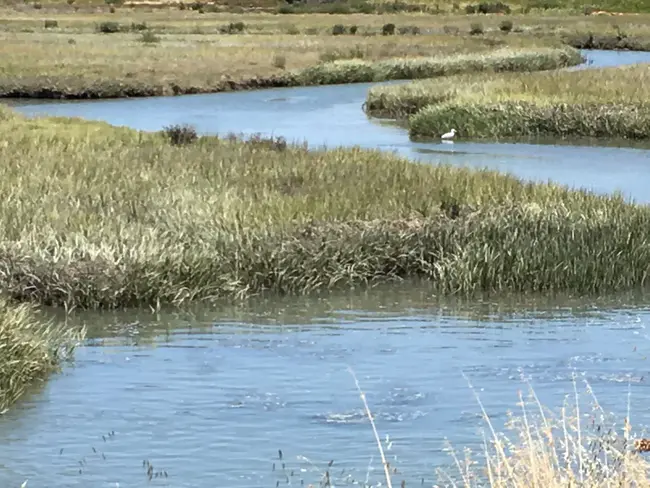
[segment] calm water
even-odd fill
[[[89,326],[88,343],[77,351],[76,361],[0,419],[0,487],[17,487],[27,478],[29,487],[142,487],[149,486],[258,488],[315,483],[331,459],[335,486],[381,480],[381,468],[370,429],[347,367],[353,367],[373,409],[381,435],[390,435],[389,458],[409,487],[434,484],[434,468],[451,464],[443,439],[480,449],[482,423],[476,402],[462,372],[475,384],[488,411],[497,424],[504,422],[507,409],[514,409],[523,377],[531,379],[542,401],[558,408],[572,389],[572,373],[590,382],[603,406],[624,416],[630,388],[633,426],[642,427],[650,422],[647,388],[650,308],[647,296],[623,296],[587,301],[562,299],[455,302],[437,300],[426,285],[405,284],[350,294],[254,301],[245,305],[160,314],[76,314],[71,321]],[[21,105],[20,110],[28,114],[76,115],[153,131],[172,123],[193,123],[203,132],[264,132],[307,141],[311,144],[378,146],[428,161],[494,167],[533,179],[548,179],[604,191],[619,189],[640,201],[650,201],[647,195],[648,157],[644,148],[513,144],[418,144],[410,142],[404,129],[368,120],[360,110],[368,84],[151,99]],[[650,54],[589,52],[593,66],[649,61]],[[147,479],[143,459],[169,477]]]
[[[163,97],[106,101],[39,103],[20,101],[17,109],[27,115],[47,114],[103,120],[116,125],[124,125],[144,130],[158,130],[167,125],[187,123],[195,125],[202,133],[224,133],[231,132],[275,134],[296,141],[307,141],[311,145],[380,147],[418,160],[476,167],[490,167],[528,179],[540,181],[551,180],[576,187],[584,187],[600,192],[620,191],[638,202],[650,202],[646,181],[650,176],[650,156],[645,147],[631,147],[623,141],[618,148],[615,142],[610,142],[610,147],[594,146],[595,142],[581,141],[580,147],[563,144],[546,144],[478,143],[459,140],[453,144],[431,143],[417,143],[410,141],[406,130],[389,123],[367,118],[361,109],[370,84],[357,84],[283,89],[174,97]],[[583,51],[589,61],[583,68],[650,62],[650,52]]]
[[[370,482],[379,480],[381,466],[348,366],[354,369],[374,411],[381,436],[388,434],[393,444],[389,454],[408,484],[432,486],[435,466],[447,466],[451,459],[443,452],[445,436],[457,446],[478,446],[482,425],[476,400],[460,373],[464,372],[480,390],[481,399],[497,424],[504,421],[506,410],[515,408],[522,377],[530,377],[542,401],[558,408],[572,389],[571,376],[574,372],[590,381],[605,408],[625,415],[628,387],[632,393],[633,424],[646,425],[650,418],[646,407],[650,392],[642,377],[647,374],[649,310],[642,297],[622,297],[599,303],[560,300],[457,303],[438,302],[426,286],[404,285],[350,295],[262,301],[244,307],[161,315],[87,315],[75,318],[91,327],[88,345],[78,350],[76,362],[0,420],[0,485],[10,487],[29,477],[29,487],[149,487],[142,461],[146,459],[170,478],[153,480],[154,486],[195,487],[275,487],[278,480],[287,485],[280,463],[284,462],[292,485],[318,481],[318,472],[333,458],[338,485],[365,480],[369,462],[374,455]],[[283,461],[278,461],[278,449],[283,449]]]

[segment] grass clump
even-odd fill
[[[190,144],[196,141],[198,137],[196,130],[193,126],[187,125],[174,125],[163,128],[163,132],[171,144],[176,146]]]
[[[439,100],[425,106],[409,119],[411,137],[436,136],[448,127],[457,127],[464,137],[485,138],[545,136],[568,137],[612,137],[628,139],[650,139],[650,109],[648,87],[650,80],[650,65],[577,71],[521,74],[505,74],[463,83],[461,88],[448,91],[446,99],[439,91],[433,90]],[[426,97],[419,94],[415,103],[425,101]],[[412,105],[415,97],[410,98]]]
[[[482,442],[483,449],[478,454],[465,446],[462,458],[447,440],[445,449],[453,460],[455,473],[442,468],[435,469],[441,482],[433,487],[460,488],[509,488],[513,487],[552,488],[576,487],[583,488],[636,487],[649,488],[650,463],[639,454],[650,451],[650,439],[633,437],[630,419],[630,407],[628,394],[627,415],[618,423],[619,417],[606,412],[599,403],[589,383],[585,381],[585,389],[591,399],[591,404],[587,409],[582,406],[575,373],[573,377],[573,403],[568,394],[558,413],[542,405],[530,382],[528,398],[519,391],[518,413],[507,411],[504,431],[488,413],[475,389],[464,373],[462,373],[474,394],[485,426]],[[396,486],[398,470],[390,468],[370,406],[354,372],[349,369],[358,391],[377,446],[383,467],[383,479],[377,485]],[[403,479],[400,486],[406,486]]]
[[[191,144],[174,145],[166,134],[148,134],[102,124],[57,118],[30,120],[11,115],[0,119],[0,129],[9,143],[0,147],[0,199],[0,290],[16,300],[91,308],[106,308],[163,304],[246,296],[267,291],[294,294],[417,277],[429,279],[440,293],[467,294],[482,291],[567,291],[594,293],[646,286],[650,256],[650,209],[625,203],[621,196],[603,197],[550,184],[533,184],[493,172],[416,164],[378,151],[344,149],[311,151],[287,144],[284,140],[199,137]]]
[[[486,78],[482,76],[475,76],[475,72],[513,72],[551,70],[577,64],[582,61],[580,54],[572,48],[561,48],[559,49],[498,50],[486,56],[468,56],[463,59],[457,59],[456,63],[449,60],[441,74],[448,76],[441,79],[422,81],[402,85],[372,87],[368,92],[364,108],[370,116],[400,119],[405,118],[430,104],[438,104],[456,97],[461,92],[482,91]],[[449,76],[459,74],[463,76]]]
[[[465,8],[466,14],[510,14],[512,9],[509,5],[499,1],[497,2],[482,2],[478,4],[468,4]]]
[[[106,21],[107,22],[102,22],[97,25],[97,31],[101,33],[117,33],[121,31],[121,26],[118,22]]]
[[[139,41],[146,44],[153,44],[161,42],[161,38],[153,33],[153,32],[147,30],[143,32],[142,31],[141,37],[140,35]]]
[[[512,31],[513,29],[513,22],[509,20],[504,20],[499,24],[499,28],[502,32],[507,33]]]
[[[517,71],[555,68],[577,64],[582,61],[581,55],[571,48],[561,48],[559,49],[544,49],[513,51],[509,49],[496,50],[489,54],[473,54],[439,58],[426,58],[396,59],[374,62],[356,59],[336,61],[319,65],[303,70],[299,78],[303,84],[328,84],[426,78],[443,77],[463,73],[473,73],[487,71]]]
[[[44,321],[33,306],[25,304],[19,305],[12,304],[4,297],[0,297],[0,414],[11,405],[35,382],[44,379],[59,368],[60,364],[72,355],[76,342],[83,337],[83,331],[74,330],[65,325],[55,326]]]

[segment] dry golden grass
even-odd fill
[[[466,447],[461,457],[450,444],[446,449],[452,457],[456,472],[436,469],[440,482],[433,488],[515,488],[519,487],[542,488],[598,488],[625,487],[650,488],[650,463],[640,454],[650,442],[646,439],[635,439],[631,432],[629,398],[627,413],[620,422],[602,408],[587,381],[584,388],[592,401],[587,410],[582,403],[574,374],[574,390],[557,413],[543,406],[530,384],[528,399],[519,392],[519,413],[508,412],[507,432],[499,431],[470,382],[487,429],[483,436],[483,452],[476,454]],[[354,377],[382,459],[386,486],[391,488],[399,477],[386,466],[385,455],[370,407],[358,382]]]
[[[554,412],[542,405],[531,385],[527,400],[519,393],[519,414],[509,412],[506,427],[515,435],[509,436],[504,432],[498,432],[475,392],[488,431],[484,438],[483,461],[477,465],[470,452],[466,450],[464,459],[460,459],[453,449],[449,449],[459,472],[459,481],[451,481],[448,474],[439,472],[446,481],[441,486],[469,488],[484,486],[499,488],[529,487],[534,488],[561,488],[569,486],[579,488],[632,487],[645,488],[650,486],[650,464],[636,449],[630,426],[629,409],[621,425],[601,407],[589,384],[585,382],[586,390],[592,401],[587,412],[581,402],[574,376],[573,401],[566,401],[559,411]]]

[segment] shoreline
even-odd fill
[[[258,77],[243,81],[225,80],[215,87],[182,87],[175,83],[156,87],[146,86],[142,88],[120,87],[110,92],[93,89],[71,93],[62,89],[41,87],[4,89],[0,86],[0,99],[73,100],[105,100],[125,98],[139,98],[207,94],[275,88],[347,85],[359,83],[401,81],[442,78],[455,74],[491,72],[547,71],[582,65],[586,60],[577,49],[568,46],[556,47],[502,48],[490,53],[462,54],[451,57],[432,57],[392,58],[370,61],[359,59],[340,60],[322,63],[280,76]]]

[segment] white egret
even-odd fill
[[[441,139],[445,140],[452,139],[453,139],[456,133],[456,129],[452,128],[451,131],[446,133],[441,136]]]

